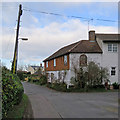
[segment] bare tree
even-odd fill
[[[23,71],[24,69],[24,65],[18,65],[18,69],[19,71]]]
[[[25,64],[27,65],[24,65],[25,70],[29,71],[28,70],[28,68],[32,65],[29,64]]]

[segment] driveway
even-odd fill
[[[35,118],[118,118],[118,94],[117,92],[113,92],[95,93],[68,93],[58,92],[45,87],[33,84],[27,82],[23,82],[24,89],[30,100],[32,106],[34,117]]]

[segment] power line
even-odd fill
[[[55,13],[47,12],[34,10],[26,7],[25,6],[23,10],[25,10],[23,11],[34,12],[39,13],[52,15],[57,16],[66,17],[70,18],[83,19],[87,21],[89,21],[93,20],[91,21],[95,20],[99,21],[112,22],[118,22],[120,21],[112,20],[105,19],[101,19],[95,18],[97,19],[90,18],[79,16],[72,16],[66,15]]]
[[[87,18],[79,16],[72,16],[66,15],[55,13],[50,12],[38,11],[31,9],[23,9],[24,11],[33,12],[39,13],[52,15],[57,16],[66,17],[71,18],[75,18],[87,20],[90,20],[90,18]]]

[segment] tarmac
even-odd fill
[[[26,94],[28,95],[30,101],[31,111],[29,108],[28,111],[29,111],[28,113],[26,112],[28,118],[70,118],[118,118],[118,92],[113,92],[87,93],[70,93],[58,92],[50,89],[43,86],[32,84],[27,82],[23,82],[24,89]]]

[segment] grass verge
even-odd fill
[[[23,94],[23,97],[21,103],[19,105],[15,105],[12,110],[9,111],[7,117],[8,118],[19,118],[21,120],[22,119],[26,108],[28,103],[28,96],[25,94]]]

